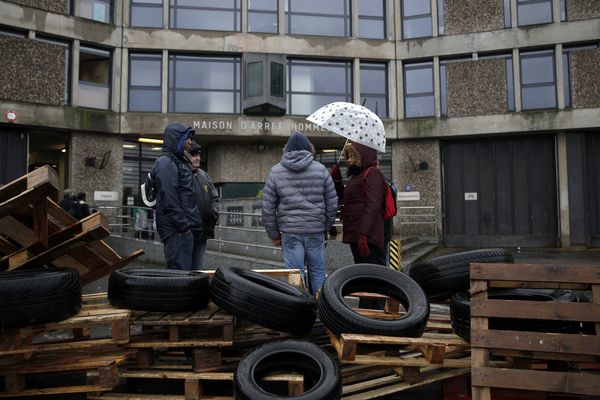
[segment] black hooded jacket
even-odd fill
[[[183,233],[189,230],[193,232],[195,237],[200,237],[202,233],[202,224],[198,210],[194,185],[192,179],[192,173],[187,163],[184,159],[183,153],[185,142],[190,134],[189,128],[175,122],[166,127],[163,136],[163,153],[155,162],[151,171],[152,180],[156,191],[156,214],[157,230],[163,243],[170,236],[176,233]]]

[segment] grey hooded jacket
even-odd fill
[[[275,165],[271,170],[266,180],[262,205],[262,222],[270,239],[277,239],[281,237],[281,233],[290,233],[303,234],[325,232],[329,231],[334,222],[338,205],[337,195],[329,172],[324,165],[313,160],[312,154],[305,150],[298,150],[284,153],[279,164]]]

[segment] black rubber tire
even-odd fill
[[[514,263],[513,257],[503,249],[481,249],[436,257],[416,264],[410,268],[409,274],[423,289],[430,299],[442,300],[450,297],[453,293],[469,289],[470,281],[470,263]]]
[[[108,285],[108,297],[110,304],[116,307],[136,310],[176,312],[191,311],[202,309],[207,306],[209,299],[209,278],[207,274],[199,271],[189,271],[162,269],[126,269],[114,271],[110,275]]]
[[[250,270],[234,267],[220,267],[216,271],[211,281],[210,288],[210,294],[213,302],[225,310],[244,319],[278,331],[298,334],[309,332],[316,318],[316,299],[309,293],[296,287],[285,281]]]
[[[325,279],[319,301],[319,313],[321,321],[333,332],[338,335],[345,333],[371,334],[391,336],[420,337],[424,332],[429,314],[429,302],[423,290],[408,276],[398,271],[375,264],[355,264],[336,270]],[[344,297],[354,292],[364,292],[379,293],[398,300],[406,310],[406,314],[397,319],[373,319],[359,314],[350,308],[344,301]]]
[[[285,398],[291,398],[287,392],[288,386],[286,382],[277,386],[268,384],[261,380],[264,377],[278,372],[285,373],[295,372],[304,376],[305,393],[292,397],[297,400],[329,400],[340,399],[342,387],[340,370],[334,359],[327,353],[316,345],[306,341],[286,340],[267,344],[254,350],[243,357],[240,361],[234,374],[234,388],[235,398],[241,400],[277,400]],[[273,389],[281,389],[279,393],[273,393]]]
[[[80,312],[82,292],[79,273],[77,270],[69,268],[35,268],[0,273],[0,330],[27,326],[45,323],[62,321]]]
[[[544,320],[501,318],[489,318],[489,329],[523,331],[561,333],[577,333],[579,330],[579,323],[568,321]],[[499,289],[488,292],[488,298],[493,299],[538,301],[550,301],[571,302],[578,300],[572,291],[568,290],[534,289]],[[468,291],[462,291],[452,295],[449,308],[450,312],[451,322],[454,332],[465,341],[470,342],[470,295]]]

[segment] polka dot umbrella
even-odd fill
[[[359,143],[384,153],[385,152],[386,140],[384,127],[380,118],[374,113],[365,107],[360,105],[346,102],[335,102],[326,105],[320,108],[307,117],[307,120],[344,137],[353,142]]]

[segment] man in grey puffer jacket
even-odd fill
[[[274,246],[282,245],[282,253],[286,267],[299,269],[304,279],[303,269],[306,261],[310,278],[309,287],[313,294],[320,290],[325,277],[325,233],[329,231],[334,222],[338,204],[337,195],[330,174],[324,165],[313,160],[310,141],[302,134],[295,131],[291,136],[286,145],[280,162],[272,168],[265,182],[262,210],[262,222]]]

